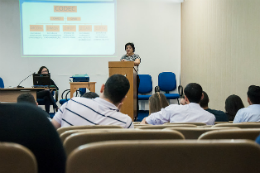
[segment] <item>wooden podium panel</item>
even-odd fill
[[[126,77],[129,81],[130,85],[130,88],[126,96],[128,96],[127,97],[123,103],[121,110],[122,113],[129,115],[132,119],[133,120],[137,113],[137,72],[134,66],[134,62],[132,61],[127,61],[125,62],[109,62],[108,67],[109,65],[109,76],[111,76],[115,74],[120,74],[126,76]]]

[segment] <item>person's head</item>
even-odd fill
[[[46,66],[42,66],[42,68],[41,66],[38,72],[38,74],[49,74],[49,71],[47,67]]]
[[[38,104],[35,100],[34,96],[32,94],[28,93],[24,93],[24,94],[19,95],[17,99],[17,103],[29,103],[34,105],[38,105]]]
[[[187,85],[184,90],[185,95],[185,99],[187,103],[199,103],[202,98],[203,98],[202,93],[202,88],[199,84],[195,83],[191,83]]]
[[[133,43],[127,43],[125,46],[125,50],[127,53],[128,54],[133,54],[131,53],[135,52],[135,47]]]
[[[128,79],[124,76],[120,74],[116,74],[111,76],[110,76],[106,82],[106,83],[102,85],[101,90],[102,95],[101,96],[107,99],[115,105],[117,106],[119,103],[123,102],[124,99],[130,87],[130,85]]]
[[[97,97],[99,97],[99,95],[93,92],[86,92],[88,93],[84,93],[81,97],[93,99]]]
[[[157,92],[156,93],[152,95],[149,99],[149,114],[156,113],[154,112],[159,112],[161,109],[166,107],[170,105],[169,104],[164,94]]]
[[[207,107],[208,109],[209,98],[206,92],[205,91],[201,92],[203,93],[203,97],[200,101],[200,105],[201,107],[206,109]]]
[[[234,117],[238,111],[239,109],[244,108],[244,105],[240,97],[236,95],[231,95],[226,99],[225,103],[225,107],[226,113],[227,113],[232,116]]]
[[[248,96],[248,102],[250,105],[253,104],[260,104],[260,87],[258,86],[253,85],[249,86],[247,94]]]

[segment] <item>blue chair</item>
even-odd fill
[[[62,105],[71,99],[66,97],[68,96],[69,92],[70,94],[70,89],[66,89],[62,94],[61,98],[63,98],[58,102]],[[86,88],[78,88],[80,89],[76,91],[76,98],[78,96],[78,92],[81,97],[85,92],[86,94]],[[63,97],[64,95],[65,93],[65,97]]]
[[[0,76],[0,88],[4,88],[4,83],[2,78]]]
[[[180,95],[176,93],[171,93],[169,92],[175,90],[177,85],[176,84],[176,77],[174,73],[170,72],[163,72],[159,74],[158,79],[158,85],[160,88],[160,90],[165,92],[165,95],[167,99],[177,99],[177,100],[179,104],[179,101]]]
[[[151,95],[143,95],[149,93],[152,91],[152,77],[148,74],[139,74],[138,77],[139,75],[140,82],[138,90],[138,94],[139,93],[142,95],[138,95],[138,100],[148,100]]]

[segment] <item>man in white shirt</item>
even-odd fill
[[[260,88],[259,86],[251,85],[248,89],[247,96],[248,94],[248,98],[247,100],[250,106],[246,107],[248,108],[243,108],[238,111],[234,119],[233,123],[248,122],[260,122]]]
[[[55,128],[71,126],[96,125],[118,125],[124,128],[133,128],[132,119],[127,115],[119,112],[121,106],[130,87],[129,81],[126,77],[122,75],[117,74],[108,78],[105,84],[102,85],[100,93],[101,93],[100,98],[90,99],[82,97],[75,97],[73,98],[63,105],[55,115],[52,121]]]
[[[176,105],[172,104],[158,112],[152,114],[146,118],[145,117],[141,123],[142,124],[147,124],[160,125],[168,122],[175,123],[196,122],[200,122],[205,123],[208,125],[214,125],[215,121],[215,116],[201,108],[199,104],[200,101],[203,97],[202,91],[202,87],[198,84],[194,83],[191,83],[186,86],[184,91],[185,95],[185,99],[186,105]]]

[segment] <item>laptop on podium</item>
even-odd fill
[[[50,78],[50,74],[33,74],[33,84],[35,88],[49,87],[51,84]]]

